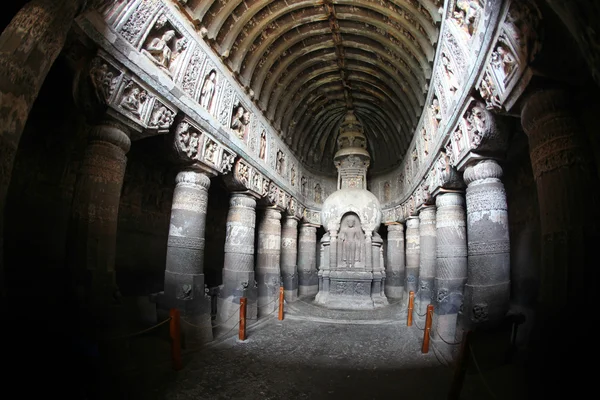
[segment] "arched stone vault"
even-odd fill
[[[215,51],[219,54],[299,159],[310,169],[318,173],[334,173],[332,158],[336,149],[335,141],[340,123],[348,109],[353,109],[364,127],[373,159],[372,172],[387,170],[399,164],[406,153],[413,133],[424,106],[438,40],[441,0],[303,0],[299,1],[229,0],[190,0],[187,5],[197,25]]]

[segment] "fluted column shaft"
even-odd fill
[[[387,257],[385,288],[385,294],[388,298],[395,299],[402,299],[404,294],[405,268],[405,253],[404,226],[401,224],[388,225],[386,257]]]
[[[580,352],[573,351],[571,346],[556,343],[575,343],[593,338],[594,334],[571,328],[559,329],[565,324],[585,326],[597,301],[595,296],[598,279],[598,246],[600,242],[599,187],[598,174],[583,127],[576,111],[582,109],[568,90],[555,88],[538,91],[527,98],[522,109],[521,122],[528,137],[530,157],[536,185],[539,204],[541,235],[541,265],[538,304],[532,335],[532,358],[539,363],[532,367],[539,371],[538,387],[552,390],[563,378],[564,365],[577,365]],[[594,379],[594,374],[583,372],[572,381],[572,387],[583,387]]]
[[[73,196],[69,234],[69,261],[77,277],[77,283],[86,297],[85,302],[89,304],[106,305],[112,303],[117,290],[115,278],[116,237],[120,197],[127,160],[125,155],[130,147],[130,140],[126,130],[122,125],[107,121],[93,127],[90,131],[89,140],[77,178]]]
[[[257,292],[255,283],[254,260],[254,255],[256,212],[256,200],[251,196],[245,193],[233,193],[230,200],[230,208],[227,216],[223,276],[223,281],[219,296],[218,313],[218,320],[227,328],[238,322],[236,316],[229,319],[239,308],[239,297],[247,297],[247,318],[257,318]]]
[[[32,107],[51,67],[62,49],[75,17],[85,2],[81,0],[34,0],[26,3],[0,35],[0,291],[4,292],[3,242],[3,233],[6,198],[11,178],[15,157],[22,133]]]
[[[419,217],[408,217],[406,224],[406,292],[408,293],[412,291],[416,293],[417,289],[420,258],[420,247],[419,224]]]
[[[298,219],[293,216],[286,215],[284,221],[282,229],[281,260],[281,267],[284,289],[285,300],[289,302],[297,300],[298,294],[297,254],[298,246],[297,242],[298,236]]]
[[[502,175],[502,169],[495,160],[485,160],[468,167],[462,175],[467,185],[466,194],[468,253],[468,279],[465,287],[463,312],[465,316],[465,322],[472,327],[479,325],[494,325],[501,321],[508,312],[510,292],[510,251],[507,203],[504,186],[500,179]]]
[[[171,307],[178,306],[184,311],[194,313],[199,311],[200,302],[205,299],[204,272],[205,229],[210,178],[201,172],[192,170],[186,170],[178,173],[173,196],[167,249],[164,293],[169,302]],[[210,314],[210,309],[204,309],[205,313]]]
[[[319,287],[318,285],[319,281],[316,266],[316,227],[308,224],[301,224],[298,243],[298,262],[299,294],[300,297],[307,296],[313,296],[317,294]]]
[[[258,291],[258,317],[262,317],[268,315],[278,307],[277,299],[279,295],[279,291],[281,276],[280,260],[281,252],[281,211],[276,208],[266,208],[262,219],[258,227],[257,259],[256,262],[256,276]]]
[[[454,192],[447,192],[436,195],[436,226],[437,260],[434,285],[434,318],[433,322],[434,330],[433,340],[440,340],[450,343],[455,341],[458,316],[463,300],[463,292],[467,277],[467,240],[465,206],[465,201],[462,193]],[[438,343],[438,348],[445,347],[443,342]]]
[[[597,250],[599,239],[599,193],[598,178],[580,120],[574,110],[574,103],[568,91],[559,89],[550,89],[540,91],[530,96],[524,106],[521,121],[529,140],[530,156],[538,193],[542,242],[542,265],[539,301],[548,318],[560,318],[566,306],[572,311],[576,311],[574,304],[596,303],[593,297],[595,281],[591,276],[596,276]]]
[[[436,210],[435,206],[421,208],[419,215],[420,254],[419,263],[418,286],[419,294],[417,297],[417,307],[418,313],[422,315],[426,312],[427,305],[433,303],[433,290],[435,274],[435,270],[437,262],[436,217]]]

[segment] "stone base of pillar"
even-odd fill
[[[283,277],[284,295],[285,301],[290,302],[295,302],[298,298],[298,274],[283,274],[282,279]]]
[[[469,326],[487,329],[496,327],[504,320],[509,309],[510,297],[510,282],[506,282],[501,284],[489,285],[465,285],[464,300],[464,310],[466,322]]]
[[[299,279],[300,283],[298,287],[298,293],[299,297],[313,297],[318,293],[319,289],[319,278],[318,274],[316,270],[310,270],[306,271],[298,271]]]
[[[219,334],[227,331],[239,322],[239,316],[240,298],[244,296],[247,300],[246,318],[251,319],[258,319],[258,291],[254,279],[254,272],[224,270],[223,277],[226,284],[220,286],[219,296],[217,300],[217,324],[220,328],[215,332]]]
[[[402,300],[404,298],[405,286],[398,283],[401,283],[393,280],[391,284],[387,284],[392,278],[386,278],[385,291],[384,289],[385,294],[388,299],[398,300]],[[402,280],[399,277],[398,280]]]
[[[444,361],[449,364],[453,363],[458,353],[459,347],[457,343],[460,342],[456,338],[458,314],[453,314],[439,315],[434,313],[432,321],[432,333],[431,337],[432,347],[435,353]]]
[[[280,274],[279,270],[274,270],[268,271],[264,269],[256,273],[257,285],[257,309],[258,319],[269,315],[277,309],[278,309],[278,303],[280,283]]]
[[[181,328],[183,337],[187,344],[202,343],[206,343],[213,340],[213,332],[211,316],[211,300],[209,296],[204,296],[200,298],[188,299],[180,299],[165,295],[165,291],[157,294],[155,301],[157,305],[157,320],[162,321],[169,317],[171,308],[175,308],[180,311],[181,319]]]

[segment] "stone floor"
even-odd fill
[[[307,318],[289,318],[282,321],[272,318],[249,330],[247,340],[240,343],[234,336],[195,351],[189,349],[185,353],[183,370],[176,372],[171,370],[168,356],[169,352],[168,344],[148,338],[135,340],[128,349],[130,368],[99,377],[87,399],[175,399],[216,400],[235,399],[256,400],[279,399],[354,399],[358,400],[391,399],[447,399],[454,372],[453,368],[440,364],[433,351],[421,354],[422,333],[417,326],[407,327],[405,321],[372,324],[355,322],[335,323],[318,321]],[[460,399],[465,400],[508,399],[524,399],[522,375],[518,369],[499,360],[501,346],[474,342],[473,346],[485,383],[472,363],[467,371]]]

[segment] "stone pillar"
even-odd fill
[[[164,293],[158,298],[160,309],[166,310],[175,307],[181,310],[188,320],[194,320],[193,324],[205,328],[200,332],[196,332],[195,337],[199,334],[208,341],[212,338],[210,307],[210,299],[205,293],[204,260],[205,238],[205,229],[210,181],[209,177],[200,171],[192,170],[185,170],[178,173],[174,190],[167,248]]]
[[[437,260],[436,219],[436,210],[435,206],[429,206],[420,210],[419,217],[420,252],[418,288],[419,294],[417,297],[417,312],[421,315],[426,314],[427,304],[433,304],[433,291]]]
[[[281,211],[277,208],[273,207],[269,207],[264,210],[263,217],[258,227],[258,235],[256,267],[256,277],[258,289],[258,317],[267,316],[278,307],[279,288],[281,283],[280,252],[281,252]]]
[[[597,300],[595,296],[597,283],[598,246],[600,242],[599,193],[598,177],[588,143],[579,116],[575,111],[580,108],[567,90],[556,88],[538,91],[527,98],[523,106],[521,121],[528,138],[530,155],[539,201],[541,236],[541,281],[538,299],[540,308],[536,316],[533,334],[541,368],[541,381],[547,381],[547,376],[555,377],[566,363],[575,362],[578,352],[573,352],[569,346],[557,346],[556,343],[569,343],[582,338],[576,329],[560,329],[567,319],[572,324],[584,324]],[[548,351],[549,347],[556,351]]]
[[[127,161],[126,154],[131,144],[126,128],[120,124],[113,121],[106,120],[90,129],[88,145],[85,151],[74,189],[69,230],[69,262],[75,274],[79,293],[85,296],[81,300],[90,306],[103,308],[116,302],[118,294],[115,278],[115,260],[118,214],[121,190]]]
[[[326,299],[329,288],[329,273],[330,251],[330,237],[329,233],[325,233],[321,238],[320,255],[320,264],[318,273],[319,285],[319,291],[315,297],[315,301],[319,303],[324,303]]]
[[[420,248],[419,225],[419,218],[415,216],[407,219],[406,226],[406,287],[407,299],[409,291],[413,291],[416,295],[418,287],[417,288],[419,270]]]
[[[387,238],[387,251],[386,253],[387,259],[385,289],[385,294],[388,299],[402,299],[404,294],[405,268],[405,255],[404,226],[401,224],[393,224],[387,226],[388,231]]]
[[[284,289],[285,300],[289,302],[297,301],[298,296],[298,285],[297,262],[297,254],[298,246],[297,242],[298,236],[298,217],[286,215],[284,221],[282,229],[281,262],[281,267]]]
[[[299,295],[300,297],[316,295],[319,289],[319,280],[316,267],[316,226],[304,223],[302,225],[301,223],[298,244],[298,266],[299,288]]]
[[[229,329],[238,322],[238,317],[232,315],[238,313],[240,297],[247,297],[247,318],[257,318],[257,293],[254,269],[254,247],[256,212],[256,199],[249,194],[236,192],[231,195],[229,212],[227,217],[223,276],[218,302],[217,316],[219,324],[223,325],[223,329]]]
[[[458,316],[463,300],[463,292],[467,277],[467,241],[465,208],[465,201],[462,193],[456,192],[445,192],[437,195],[436,200],[437,211],[436,220],[437,262],[434,286],[434,296],[433,340],[438,349],[442,351],[444,356],[452,358],[450,352],[456,347],[448,344],[456,342],[456,331]]]
[[[85,0],[34,0],[26,3],[0,35],[0,292],[4,293],[3,240],[4,217],[6,197],[12,173],[15,156],[23,130],[33,104],[50,69],[62,49],[75,17],[85,3]]]
[[[383,294],[382,290],[385,278],[385,274],[384,267],[381,263],[382,259],[381,254],[383,240],[377,232],[373,232],[372,244],[371,248],[373,268],[372,272],[373,276],[371,291],[371,296],[376,307],[386,305],[388,304],[387,300]]]
[[[499,179],[502,175],[502,169],[495,160],[484,160],[466,168],[462,177],[468,186],[466,191],[468,253],[468,278],[465,288],[463,312],[467,326],[471,328],[478,326],[492,326],[502,321],[508,311],[510,294],[510,252],[508,219],[506,195],[503,183]]]

